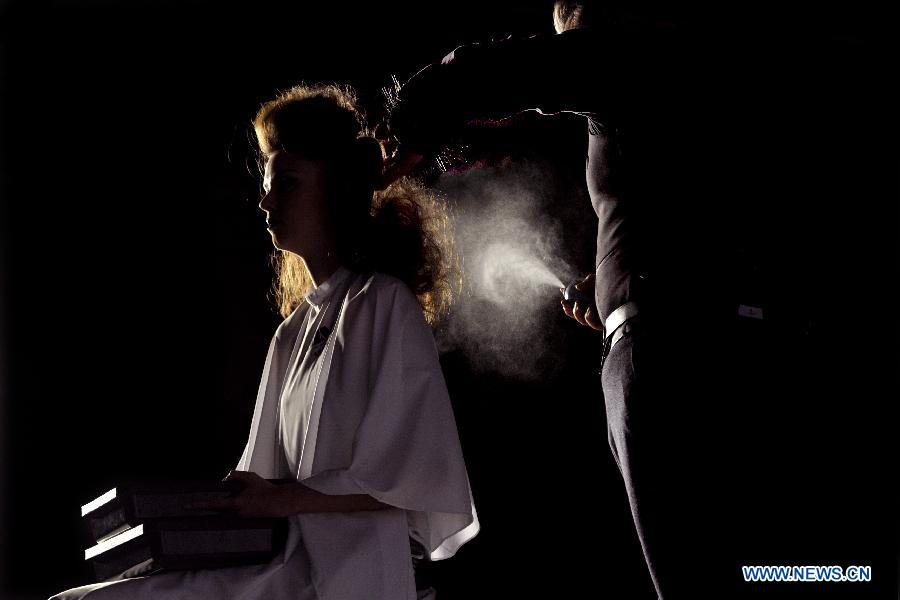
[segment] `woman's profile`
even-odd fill
[[[449,557],[479,529],[451,406],[429,323],[445,311],[453,293],[452,248],[446,244],[448,223],[438,204],[417,184],[401,179],[380,192],[383,158],[381,144],[368,134],[351,89],[332,85],[300,85],[263,104],[254,121],[265,192],[260,203],[276,250],[276,299],[284,319],[270,342],[245,450],[230,478],[245,484],[240,493],[208,508],[248,517],[288,517],[289,527],[285,550],[267,564],[207,570],[178,571],[72,588],[50,600],[180,598],[289,599],[416,599],[409,539],[414,539],[432,561]],[[276,486],[267,479],[293,479],[291,483]]]

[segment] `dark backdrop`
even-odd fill
[[[0,3],[0,36],[2,304],[2,515],[0,596],[36,599],[89,580],[78,534],[78,507],[124,478],[219,478],[235,464],[244,445],[268,341],[279,320],[267,298],[269,240],[256,204],[258,188],[247,163],[247,124],[259,103],[297,80],[350,81],[373,106],[392,72],[404,78],[462,42],[511,33],[550,32],[550,2],[461,2],[435,9],[429,3],[337,5],[265,2],[113,2],[73,1]],[[883,511],[893,506],[896,368],[897,151],[895,122],[883,99],[858,100],[821,126],[835,130],[848,171],[822,170],[821,177],[834,177],[840,192],[803,201],[775,244],[762,224],[743,271],[751,297],[768,284],[785,303],[802,305],[787,347],[774,329],[748,333],[748,361],[774,346],[776,366],[760,360],[754,380],[773,383],[744,407],[757,430],[747,477],[757,482],[752,502],[769,527],[747,542],[748,556],[775,564],[874,564],[879,590],[896,589],[896,522]],[[599,340],[560,316],[540,336],[553,336],[572,350],[553,377],[527,383],[480,372],[461,351],[442,357],[484,530],[457,558],[434,569],[439,587],[446,598],[532,594],[545,597],[581,596],[586,589],[611,591],[614,597],[652,597],[618,474],[608,452],[596,367]],[[853,2],[831,9],[772,5],[721,9],[637,7],[641,13],[682,26],[852,48],[876,90],[895,75],[892,14]],[[565,130],[525,122],[529,138],[582,200],[581,156]],[[590,234],[574,242],[576,266],[591,270]],[[566,212],[575,231],[590,231],[592,214],[585,201],[581,212]],[[800,375],[782,387],[780,367],[796,364]],[[747,212],[763,216],[770,208],[762,197]],[[535,420],[536,408],[549,402],[554,408]]]

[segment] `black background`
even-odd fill
[[[234,466],[243,448],[268,341],[279,321],[268,299],[270,242],[257,206],[258,185],[247,162],[247,125],[258,104],[296,81],[337,80],[357,85],[363,101],[375,105],[392,72],[403,79],[460,43],[512,33],[551,32],[550,2],[460,2],[435,8],[427,3],[339,5],[267,2],[0,2],[0,99],[3,117],[0,222],[3,327],[3,506],[0,596],[38,599],[89,580],[78,532],[78,507],[124,478],[219,478]],[[763,527],[746,543],[748,564],[872,564],[877,583],[852,592],[896,594],[895,450],[897,225],[896,105],[876,97],[859,99],[822,126],[834,129],[836,160],[816,173],[822,181],[773,232],[760,228],[748,262],[763,265],[754,277],[774,282],[785,304],[809,305],[809,318],[786,344],[770,329],[748,333],[748,358],[764,344],[771,358],[754,363],[755,396],[744,393],[748,422],[757,428],[744,465],[754,493],[747,503]],[[583,596],[584,590],[613,591],[611,597],[653,597],[618,474],[609,454],[595,368],[599,339],[561,316],[544,335],[560,340],[572,353],[553,377],[527,383],[477,371],[462,352],[450,352],[442,357],[484,530],[454,560],[436,566],[434,575],[443,598]],[[662,21],[764,39],[775,36],[805,44],[836,44],[860,56],[860,78],[880,93],[896,75],[894,20],[888,10],[851,2],[832,8],[753,4],[708,11],[696,5],[674,9],[640,5],[635,10]],[[564,180],[579,186],[581,130],[523,123]],[[564,213],[575,231],[590,231],[590,206]],[[593,259],[589,233],[574,261],[588,273]],[[772,207],[762,198],[748,209],[761,224]],[[833,598],[840,589],[824,586],[805,588]],[[791,363],[792,380],[779,379]]]

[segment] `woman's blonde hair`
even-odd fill
[[[259,164],[261,172],[267,156],[281,150],[305,158],[324,161],[329,208],[337,224],[339,254],[344,266],[360,272],[384,272],[404,281],[418,298],[428,323],[433,323],[447,311],[460,282],[459,261],[452,243],[451,224],[447,209],[422,185],[408,178],[398,180],[382,192],[374,189],[381,174],[384,155],[380,142],[370,136],[353,88],[332,84],[300,85],[282,92],[274,99],[262,105],[252,123],[259,149]],[[301,303],[312,286],[312,279],[303,260],[293,253],[277,250],[270,259],[276,273],[274,295],[280,314],[286,318]]]

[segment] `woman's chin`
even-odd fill
[[[284,250],[284,242],[281,238],[272,228],[267,229],[274,247],[280,250]]]

